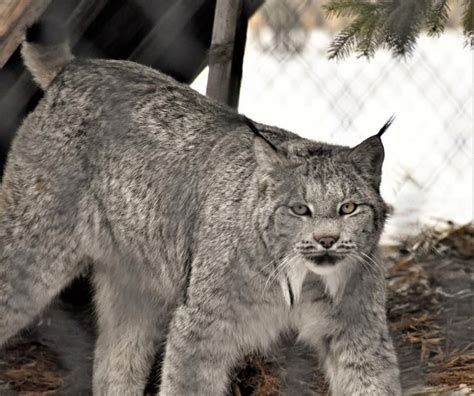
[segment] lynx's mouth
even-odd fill
[[[333,252],[322,252],[318,253],[315,253],[307,255],[305,255],[305,258],[313,264],[317,266],[333,266],[335,265],[344,258],[344,255]]]

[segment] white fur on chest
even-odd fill
[[[345,268],[340,267],[336,267],[333,271],[325,275],[322,275],[321,277],[325,286],[326,293],[334,299],[339,293],[343,291],[347,278],[347,272]]]
[[[349,276],[349,268],[343,263],[329,267],[317,267],[312,265],[308,265],[299,259],[295,259],[289,266],[288,270],[280,276],[279,281],[284,299],[289,307],[298,303],[300,299],[303,283],[309,271],[310,271],[318,275],[324,284],[326,294],[327,294],[334,299],[343,292],[346,283]]]

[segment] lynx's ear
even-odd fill
[[[261,134],[259,130],[253,121],[245,116],[240,116],[243,121],[255,135],[254,144],[254,151],[257,163],[260,168],[266,171],[270,171],[279,166],[283,166],[286,162],[284,157],[273,143]]]
[[[259,167],[266,171],[270,171],[276,168],[284,167],[286,163],[286,159],[283,154],[279,153],[275,146],[262,137],[256,136],[254,140],[254,150],[257,163]]]
[[[394,117],[392,116],[384,125],[376,135],[370,137],[352,149],[349,154],[349,159],[359,168],[361,172],[373,182],[374,187],[378,190],[380,186],[382,170],[382,166],[384,158],[384,148],[381,139],[382,134],[386,131],[393,121]]]

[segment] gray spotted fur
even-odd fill
[[[25,326],[91,261],[99,335],[95,351],[93,381],[94,395],[142,395],[156,349],[165,346],[160,395],[224,395],[233,366],[249,351],[266,352],[282,333],[296,330],[299,343],[313,348],[321,358],[333,395],[400,395],[397,361],[386,323],[383,266],[377,257],[377,246],[387,210],[378,190],[384,148],[376,135],[353,149],[310,141],[274,127],[257,125],[262,134],[278,148],[276,152],[264,139],[256,137],[236,113],[153,70],[130,62],[106,60],[74,60],[54,79],[35,111],[26,118],[12,145],[0,194],[0,345]],[[311,235],[340,234],[335,247],[346,254],[335,266],[319,266],[308,260],[308,253],[321,250]],[[302,201],[314,211],[311,217],[294,216],[287,205]],[[338,205],[351,200],[360,204],[354,215],[339,216]]]

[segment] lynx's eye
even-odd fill
[[[357,206],[356,204],[351,202],[347,202],[340,206],[339,213],[341,215],[345,215],[353,213],[356,210]]]
[[[301,204],[295,204],[290,207],[293,213],[299,216],[307,216],[311,215],[311,212],[307,205]]]

